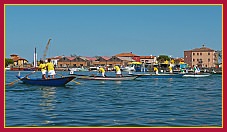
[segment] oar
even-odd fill
[[[81,83],[74,80],[71,81],[77,83],[75,84],[79,84]],[[58,73],[56,74],[62,77],[65,77],[61,74]]]
[[[7,86],[11,86],[15,83],[26,77],[27,77],[32,74],[36,72],[34,71],[32,71],[32,72],[28,74],[22,78],[16,80],[8,84],[5,85]]]

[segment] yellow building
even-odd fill
[[[10,56],[11,58],[14,62],[14,66],[25,67],[23,66],[28,64],[28,61],[26,59],[22,58],[19,56],[15,54],[11,54]]]

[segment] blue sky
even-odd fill
[[[37,47],[38,59],[42,58],[48,39],[51,38],[50,45],[47,53],[47,57],[51,57],[59,55],[69,56],[72,54],[83,56],[112,56],[119,53],[126,52],[132,52],[138,55],[170,55],[174,57],[183,57],[184,50],[202,47],[203,43],[207,47],[216,50],[222,50],[222,8],[220,5],[212,6],[205,5],[187,6],[186,5],[176,6],[164,5],[158,6],[151,5],[147,6],[127,6],[123,5],[119,6],[97,6],[62,6],[46,6],[18,6],[8,5],[5,10],[6,20],[6,40],[5,57],[9,58],[11,54],[17,54],[31,62],[33,61],[34,48]]]

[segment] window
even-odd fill
[[[199,53],[196,54],[199,55]]]
[[[192,54],[195,55],[195,53]]]
[[[202,55],[202,53],[199,54]]]
[[[210,58],[208,58],[208,62],[210,62]]]
[[[210,52],[208,52],[208,55],[210,55]]]
[[[196,59],[193,59],[193,63],[195,60]]]

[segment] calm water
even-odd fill
[[[5,102],[6,106],[5,113],[5,121],[6,127],[13,126],[39,126],[43,127],[72,126],[76,127],[81,126],[142,126],[157,127],[168,126],[172,127],[181,126],[222,126],[222,75],[211,75],[213,76],[202,78],[184,78],[162,79],[138,79],[130,81],[89,81],[75,80],[81,83],[79,85],[73,82],[68,83],[65,87],[55,87],[35,86],[23,84],[20,82],[13,85],[5,87]],[[7,71],[6,74],[6,84],[18,79],[14,76],[19,72]],[[38,72],[29,77],[40,77],[42,73]],[[57,72],[66,76],[69,72]],[[21,72],[21,75],[29,74],[31,72]],[[81,74],[90,74],[88,71]],[[106,73],[110,75],[114,73]]]

